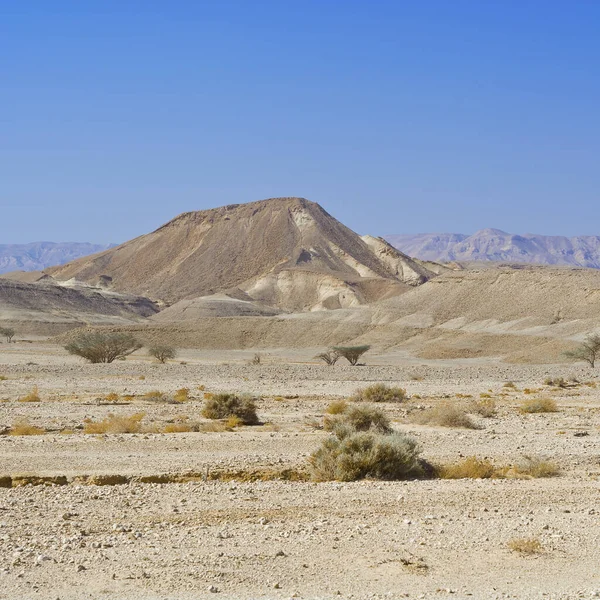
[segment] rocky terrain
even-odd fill
[[[0,599],[111,598],[127,599],[268,598],[519,598],[591,598],[600,596],[598,510],[600,483],[600,380],[594,371],[580,365],[505,365],[483,360],[423,360],[391,353],[368,353],[365,367],[325,366],[310,359],[317,349],[262,351],[261,365],[248,364],[254,351],[181,351],[178,360],[163,366],[152,362],[141,352],[111,365],[86,365],[54,345],[22,342],[0,346],[0,485],[0,509]],[[472,455],[505,466],[529,456],[552,461],[559,469],[558,476],[540,479],[433,479],[393,482],[366,481],[350,483],[294,480],[293,473],[303,473],[309,456],[328,435],[320,427],[327,405],[375,381],[404,386],[409,397],[405,402],[378,405],[392,420],[394,428],[416,438],[427,461],[445,465]],[[225,431],[162,432],[172,423],[207,424],[200,414],[205,394],[228,390],[256,394],[261,425]],[[498,412],[487,419],[475,413],[476,430],[415,424],[415,415],[444,401],[467,407],[483,394],[494,400]],[[144,413],[140,433],[86,434],[82,428],[111,414],[124,417]],[[518,406],[531,397],[553,398],[559,407],[555,414],[520,414]],[[44,431],[41,435],[6,435],[7,430],[24,421]],[[540,547],[530,555],[511,549],[511,543],[522,538],[536,541]],[[179,388],[188,387],[189,399],[176,405],[167,400]],[[564,388],[544,384],[547,378],[565,378]],[[36,386],[38,402],[19,401]]]
[[[428,234],[389,235],[384,238],[395,247],[405,253],[423,260],[447,262],[473,262],[486,261],[556,265],[565,265],[600,269],[600,236],[548,236],[533,234],[515,235],[496,229],[483,229],[471,235],[438,233]]]
[[[48,267],[64,264],[81,257],[103,251],[110,248],[113,244],[67,243],[43,242],[35,242],[26,244],[0,244],[0,274],[18,270],[29,271],[40,271]]]

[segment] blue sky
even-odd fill
[[[181,212],[278,196],[302,196],[321,203],[328,211],[359,233],[473,232],[487,226],[520,233],[599,234],[600,163],[600,1],[473,0],[431,1],[374,0],[232,1],[2,1],[0,11],[0,244],[37,240],[120,242],[153,229]]]

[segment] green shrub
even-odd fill
[[[377,383],[361,389],[357,390],[351,399],[355,401],[378,402],[402,402],[408,397],[405,389],[398,387],[391,387],[383,383]]]
[[[206,399],[202,413],[205,418],[214,419],[227,419],[232,416],[237,417],[246,425],[254,425],[259,423],[254,399],[250,397],[240,396],[228,393],[218,393]]]
[[[125,333],[117,333],[97,331],[85,331],[76,335],[74,339],[64,347],[67,352],[84,358],[92,363],[111,363],[117,359],[123,359],[128,355],[143,347],[133,335]]]
[[[156,345],[149,348],[148,353],[151,356],[155,358],[162,364],[166,363],[167,360],[171,360],[175,358],[177,354],[176,349],[170,346],[164,345]]]
[[[326,430],[334,431],[338,437],[344,437],[353,433],[371,431],[379,433],[390,433],[392,430],[389,419],[381,410],[366,406],[353,406],[348,408],[340,415],[333,417],[326,417],[324,424]]]
[[[421,413],[416,419],[416,423],[445,427],[452,427],[472,429],[476,429],[477,425],[472,420],[463,410],[447,402],[443,402],[438,405]]]
[[[360,358],[365,353],[370,349],[370,345],[359,345],[361,346],[343,347],[344,346],[333,347],[332,351],[347,359],[349,363],[353,366],[357,365]]]
[[[399,480],[424,476],[424,470],[419,457],[420,452],[415,441],[405,435],[397,433],[389,434],[371,432],[356,432],[341,438],[333,436],[324,441],[321,447],[310,456],[309,467],[312,479],[316,481],[352,481],[367,478],[387,480]]]

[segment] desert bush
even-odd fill
[[[503,384],[503,388],[516,389],[517,387],[514,382],[510,381],[508,381]]]
[[[564,356],[571,360],[578,361],[586,361],[592,368],[595,366],[595,362],[600,354],[600,334],[590,334],[585,339],[575,350],[564,352]]]
[[[104,420],[97,422],[89,421],[84,424],[84,433],[89,434],[95,434],[138,433],[141,431],[141,422],[146,413],[142,412],[127,416],[120,416],[110,413]]]
[[[370,349],[370,345],[361,345],[359,346],[346,347],[342,346],[334,347],[333,346],[332,351],[337,352],[340,356],[344,358],[353,366],[357,365],[360,358],[364,354]]]
[[[357,390],[351,400],[356,401],[377,402],[401,402],[407,399],[407,394],[405,389],[398,387],[392,387],[382,383],[377,383]]]
[[[82,357],[92,363],[111,363],[115,360],[124,358],[142,347],[142,346],[133,335],[125,333],[117,333],[97,331],[79,333],[71,342],[64,347],[68,353]]]
[[[173,397],[175,402],[182,403],[190,400],[190,392],[189,388],[181,388],[176,391]]]
[[[331,402],[328,406],[325,411],[327,414],[334,415],[342,414],[346,411],[348,407],[348,403],[344,400],[337,400]]]
[[[162,364],[166,363],[167,360],[171,360],[175,358],[177,354],[176,348],[166,345],[154,345],[149,348],[148,353],[151,356],[155,358]]]
[[[8,434],[11,436],[20,436],[37,435],[41,435],[45,433],[45,429],[31,425],[27,419],[20,419],[13,424],[9,430]]]
[[[510,549],[516,552],[523,554],[538,554],[543,551],[543,547],[540,541],[536,538],[512,538],[507,544]]]
[[[105,397],[105,401],[110,402],[118,402],[118,401],[120,398],[119,394],[118,394],[114,392],[110,392],[112,393],[108,393]]]
[[[568,383],[564,378],[560,377],[552,378],[553,377],[548,377],[544,380],[544,384],[548,386],[558,387],[562,388],[566,388],[568,387]]]
[[[497,415],[497,410],[495,401],[491,398],[485,398],[471,404],[471,410],[475,413],[485,418],[491,418]]]
[[[250,397],[239,396],[235,394],[225,393],[220,393],[206,399],[202,413],[203,416],[210,419],[226,419],[232,416],[238,417],[245,425],[254,425],[259,423],[254,399]]]
[[[163,430],[163,433],[184,433],[193,431],[192,427],[186,423],[170,423],[166,425]]]
[[[498,477],[498,472],[495,466],[488,459],[480,459],[474,456],[470,456],[459,462],[438,466],[436,469],[437,476],[443,479],[464,479],[466,478],[481,479],[493,478]]]
[[[328,351],[318,354],[313,358],[321,360],[326,364],[330,366],[334,366],[340,357],[339,353],[333,350],[328,350]]]
[[[389,419],[381,410],[366,406],[352,406],[340,414],[329,418],[326,417],[324,421],[324,428],[335,433],[339,437],[343,437],[358,432],[363,432],[370,431],[380,433],[390,433],[392,430]]]
[[[425,473],[420,458],[420,452],[415,441],[405,435],[397,433],[384,434],[369,432],[355,432],[344,437],[331,436],[309,457],[309,467],[312,479],[316,481],[352,481],[367,478],[387,480],[397,480],[420,477]]]
[[[165,393],[158,390],[152,390],[145,393],[141,398],[146,401],[159,403],[169,401]]]
[[[525,456],[510,468],[504,470],[503,476],[510,478],[545,478],[558,476],[560,473],[560,469],[555,463],[541,458],[530,456]]]
[[[0,335],[5,337],[7,342],[7,343],[11,343],[13,338],[15,334],[16,333],[14,329],[9,327],[0,327]]]
[[[547,398],[532,398],[524,401],[519,407],[519,411],[526,414],[537,413],[550,413],[558,411],[557,404],[553,399]]]
[[[213,421],[206,423],[201,423],[199,426],[199,431],[204,432],[226,432],[232,430],[224,422],[220,421]]]
[[[416,422],[420,424],[447,427],[451,427],[473,429],[477,429],[476,425],[465,411],[447,402],[442,402],[434,407],[424,411],[416,417]]]

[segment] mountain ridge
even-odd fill
[[[481,261],[555,265],[559,265],[600,269],[600,236],[548,236],[537,234],[511,234],[498,229],[489,228],[478,231],[471,235],[448,233],[393,234],[382,237],[399,250],[421,260],[448,262],[476,262]]]

